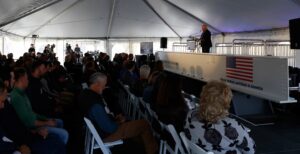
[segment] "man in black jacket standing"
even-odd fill
[[[202,27],[202,34],[200,40],[201,41],[202,53],[208,53],[210,52],[210,48],[212,47],[211,37],[211,33],[208,29],[206,24],[203,24]]]

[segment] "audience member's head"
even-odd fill
[[[26,69],[22,68],[16,68],[14,71],[15,83],[15,87],[24,90],[28,87],[28,78],[27,74]]]
[[[133,71],[135,68],[135,62],[134,61],[130,61],[126,63],[126,69],[130,71]]]
[[[158,78],[162,73],[159,71],[155,71],[151,73],[148,79],[148,84],[153,85],[155,84]]]
[[[129,54],[128,56],[128,60],[131,61],[135,60],[134,59],[134,55],[133,54]]]
[[[149,60],[150,62],[155,61],[155,55],[153,53],[149,55]]]
[[[219,81],[212,81],[206,84],[203,88],[200,97],[200,103],[199,118],[204,121],[210,123],[214,123],[221,119],[226,117],[229,113],[228,110],[229,110],[232,97],[232,92],[229,86],[223,82]]]
[[[43,62],[44,67],[40,67],[41,75],[44,75],[50,71],[52,66],[52,63],[48,62]]]
[[[94,71],[95,69],[95,65],[94,61],[90,61],[86,63],[85,67],[85,71]]]
[[[99,94],[101,94],[105,88],[107,81],[107,76],[105,74],[101,73],[94,73],[94,74],[90,76],[89,81],[89,86],[91,90]]]
[[[45,72],[46,68],[45,70],[45,64],[41,61],[36,61],[32,64],[31,71],[31,75],[36,78],[40,78]]]
[[[2,61],[6,61],[7,59],[6,55],[2,55],[1,58]]]
[[[171,75],[169,75],[165,78],[164,78],[160,84],[160,86],[157,94],[156,105],[159,106],[175,106],[179,106],[184,104],[184,100],[183,96],[181,92],[181,82],[179,78],[175,76]]]
[[[147,80],[149,76],[151,70],[149,66],[147,65],[142,65],[140,68],[140,79],[146,79]]]
[[[13,59],[13,53],[10,53],[6,56],[8,56],[8,59]]]
[[[155,62],[154,70],[157,71],[163,71],[164,69],[163,62],[159,60]]]

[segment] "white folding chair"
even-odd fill
[[[194,143],[192,142],[188,139],[187,138],[184,132],[180,132],[180,136],[184,144],[184,145],[188,151],[189,153],[190,154],[215,154],[212,152],[207,152],[200,147]]]
[[[164,127],[165,128],[163,140],[164,140],[164,145],[163,154],[169,153],[172,154],[184,154],[186,153],[186,149],[185,151],[184,148],[179,136],[175,129],[173,125],[170,124]]]
[[[129,95],[129,99],[127,103],[128,104],[127,111],[128,116],[133,120],[140,119],[139,116],[139,107],[138,105],[139,101],[138,97],[137,97],[129,91],[127,91],[128,95]]]
[[[143,99],[144,98],[139,98],[138,106],[139,108],[139,118],[147,120],[150,124],[152,120],[152,112],[149,104],[146,103]]]
[[[125,86],[119,79],[118,82],[121,87],[119,93],[119,103],[121,107],[123,112],[126,114],[127,114],[127,108],[129,97],[127,94],[127,91]]]
[[[90,120],[84,117],[84,120],[86,124],[87,128],[85,144],[85,154],[93,154],[93,151],[100,148],[103,154],[111,154],[110,148],[117,145],[123,144],[123,142],[122,140],[118,140],[113,142],[103,143],[102,139],[101,138],[97,132],[97,131],[94,126]]]

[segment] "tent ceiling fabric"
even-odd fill
[[[33,31],[46,22],[47,22],[48,19],[53,17],[59,12],[63,10],[70,5],[76,1],[74,0],[70,0],[66,1],[62,1],[50,7],[44,9],[33,14],[23,18],[3,27],[2,29],[5,31],[7,31],[18,34],[23,36],[27,36],[28,35]]]
[[[295,0],[191,0],[187,1],[183,0],[167,0],[187,11],[217,28],[224,32],[234,32],[251,31],[269,29],[287,27],[288,25],[288,21],[291,19],[300,17],[300,5],[296,5]]]
[[[151,37],[178,37],[168,26],[168,25],[183,38],[200,32],[200,28],[201,22],[192,17],[185,12],[187,12],[218,29],[223,32],[236,32],[287,27],[289,19],[300,17],[300,6],[292,0],[232,0],[228,1],[224,0],[188,0],[146,0],[160,16],[160,17],[142,0],[115,0],[115,8],[111,24],[111,30],[109,34],[111,38]],[[0,28],[2,30],[24,36],[31,36],[33,33],[45,38],[102,38],[106,37],[109,24],[111,9],[113,4],[113,0],[61,0],[61,1]],[[0,0],[0,23],[6,22],[42,5],[48,4],[52,0]],[[213,34],[219,32],[212,30]]]
[[[1,0],[0,3],[0,25],[2,25],[8,23],[28,14],[43,7],[43,6],[47,6],[49,4],[60,1],[60,0],[18,0]]]
[[[156,15],[142,0],[117,0],[116,3],[116,11],[113,20],[112,24],[111,37],[126,37],[130,36],[135,37],[160,37],[164,36],[173,37],[177,37],[177,35],[157,16]]]

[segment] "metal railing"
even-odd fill
[[[288,59],[288,65],[291,66],[295,66],[295,51],[290,49],[290,41],[288,40],[270,40],[250,39],[236,39],[231,43],[217,43],[215,44],[215,48],[216,54],[220,54],[239,55],[262,56],[270,56],[283,57],[287,57]]]
[[[194,50],[190,50],[187,42],[182,43],[178,42],[174,42],[172,46],[172,51],[175,52],[187,52],[198,53],[202,53],[202,48],[199,47],[201,46],[195,45],[196,48]],[[196,41],[195,43],[197,43]]]
[[[295,54],[294,50],[290,49],[290,41],[288,40],[273,40],[251,39],[235,39],[230,43],[216,43],[215,45],[215,49],[214,53],[218,54],[231,55],[238,55],[259,56],[270,56],[283,57],[287,57],[289,66],[295,66]],[[185,41],[185,43],[176,42],[174,43],[173,44],[173,52],[195,52],[200,53],[202,52],[198,50],[200,49],[190,50],[188,49],[188,45]]]
[[[172,46],[172,50],[175,52],[189,52],[188,48],[187,43],[174,42]]]
[[[216,43],[215,46],[215,53],[218,54],[234,54],[233,51],[233,47],[232,43]]]
[[[244,55],[259,56],[263,56],[265,55],[264,44],[265,46],[264,40],[254,39],[234,39],[232,45],[233,43],[233,54],[238,55]]]
[[[290,48],[290,41],[288,40],[266,40],[265,43],[265,49],[268,56],[286,57],[288,57],[288,62],[289,66],[295,66],[295,51],[291,49]]]

